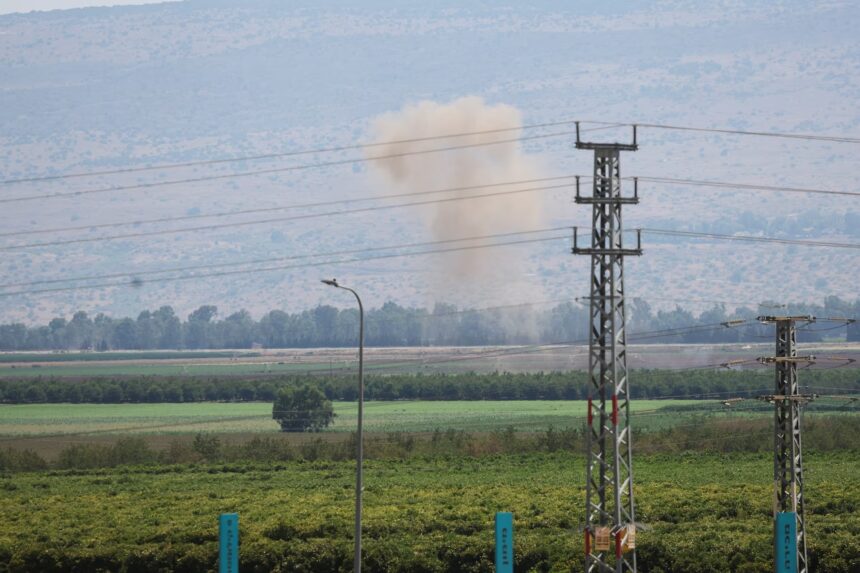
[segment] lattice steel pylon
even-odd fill
[[[815,318],[811,316],[761,316],[757,319],[764,323],[774,323],[776,327],[776,356],[760,358],[761,363],[773,363],[775,367],[775,395],[761,397],[774,402],[774,482],[775,486],[774,509],[775,524],[777,513],[794,512],[796,521],[797,560],[797,573],[808,573],[804,509],[802,445],[801,436],[801,407],[815,396],[799,394],[797,364],[814,362],[815,356],[798,356],[796,345],[796,322],[814,322]],[[780,559],[784,556],[775,555],[775,559]]]
[[[634,196],[621,197],[620,152],[638,150],[635,125],[632,144],[582,142],[580,138],[578,123],[576,149],[594,149],[593,193],[591,197],[581,197],[577,178],[576,203],[593,205],[591,242],[590,247],[579,247],[575,227],[573,254],[591,255],[589,371],[590,377],[588,404],[585,548],[585,570],[589,572],[636,572],[635,529],[632,453],[626,345],[624,290],[624,257],[642,255],[641,242],[637,232],[637,248],[631,249],[623,246],[622,205],[638,203],[638,185],[634,184]]]

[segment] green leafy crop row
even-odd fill
[[[263,464],[242,463],[19,474],[1,479],[5,515],[0,525],[0,569],[23,572],[84,571],[209,572],[217,567],[217,514],[236,511],[240,514],[241,571],[298,573],[350,571],[354,464],[348,461],[292,461]],[[364,525],[365,571],[394,573],[491,573],[494,512],[513,511],[515,518],[516,571],[569,572],[582,570],[583,460],[579,455],[558,452],[480,457],[416,458],[409,460],[372,460],[367,463]],[[771,539],[772,460],[768,454],[641,456],[636,461],[638,521],[646,525],[638,538],[640,570],[655,573],[764,573],[772,570]],[[818,573],[854,573],[860,564],[860,458],[854,453],[808,455],[806,492],[810,557]]]

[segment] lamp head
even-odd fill
[[[327,285],[335,287],[339,287],[339,284],[338,284],[336,279],[332,279],[328,280],[324,278],[321,282]]]

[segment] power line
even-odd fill
[[[444,357],[433,360],[416,359],[373,362],[366,366],[366,371],[384,370],[394,368],[418,365],[422,367],[464,361],[480,360],[490,358],[499,358],[544,352],[574,346],[580,346],[587,343],[589,339],[575,339],[570,340],[515,347],[493,348],[454,357]],[[631,333],[631,340],[644,340],[677,336],[698,331],[717,330],[728,328],[755,326],[757,323],[749,321],[739,321],[729,326],[724,323],[712,323],[682,327],[637,332]],[[354,371],[355,366],[349,365],[330,368],[321,367],[316,369],[290,373],[290,374],[311,376],[326,375],[332,372],[347,373]]]
[[[841,136],[802,134],[779,132],[736,130],[650,123],[612,122],[570,119],[505,128],[438,135],[381,142],[375,142],[284,152],[220,158],[145,166],[22,178],[2,180],[0,185],[40,182],[68,179],[134,173],[250,161],[278,159],[307,155],[359,150],[390,145],[426,142],[438,140],[559,126],[576,124],[577,121],[599,125],[599,127],[582,129],[581,133],[631,125],[648,128],[770,137],[849,143],[860,143],[860,138]]]
[[[797,193],[808,194],[818,194],[860,197],[860,192],[841,191],[811,188],[800,188],[742,183],[717,181],[662,177],[654,176],[639,176],[637,177],[624,177],[629,180],[636,179],[645,182],[663,183],[673,185],[683,185],[700,186],[720,188],[753,190]]]
[[[419,363],[422,366],[489,358],[495,358],[543,352],[554,349],[587,344],[589,339],[581,339],[532,345],[525,348],[505,349],[495,349],[483,352],[432,361],[423,361]],[[630,334],[629,341],[678,336],[696,331],[713,330],[728,328],[723,322],[707,324],[639,332]],[[400,361],[387,363],[375,363],[365,367],[366,371],[402,366],[408,366],[417,362],[415,361],[405,362]],[[731,327],[745,327],[757,325],[756,323],[745,321],[740,321]]]
[[[525,130],[574,124],[577,120],[564,120],[554,122],[531,124],[521,126],[477,131],[453,133],[444,135],[430,136],[415,138],[356,144],[323,148],[314,148],[295,151],[222,158],[145,166],[63,174],[4,180],[0,181],[0,185],[39,182],[78,178],[135,173],[220,164],[262,160],[281,159],[288,157],[359,150],[371,148],[431,141],[463,137],[494,134],[521,130]],[[606,129],[618,126],[609,125],[601,127],[580,130],[584,132]]]
[[[649,228],[640,228],[643,232],[661,235],[708,238],[724,240],[738,241],[761,242],[820,247],[860,249],[860,244],[854,243],[843,243],[805,240],[801,239],[785,239],[773,237],[762,237],[742,235],[734,235],[686,231]]]
[[[155,188],[168,186],[265,175],[279,173],[368,162],[442,152],[550,138],[574,134],[573,130],[555,133],[469,144],[450,146],[367,157],[363,157],[306,164],[252,171],[214,175],[111,187],[91,189],[62,193],[57,193],[0,199],[0,203],[8,203],[44,199],[75,197],[86,195],[112,192]]]
[[[400,253],[340,260],[323,261],[300,264],[215,272],[175,277],[168,277],[144,281],[138,277],[128,282],[117,282],[78,286],[0,293],[0,297],[68,291],[130,286],[135,287],[142,286],[144,282],[151,283],[176,282],[201,278],[206,278],[244,274],[251,272],[257,273],[300,268],[327,266],[335,264],[345,264],[400,257],[436,254],[495,247],[508,246],[568,239],[567,235],[542,238],[512,241],[487,245],[473,245],[410,253]]]
[[[472,354],[429,361],[425,360],[395,361],[379,363],[372,363],[365,368],[370,371],[374,370],[409,366],[415,364],[423,366],[442,364],[454,362],[477,360],[489,358],[497,358],[543,352],[566,347],[583,345],[587,343],[588,339],[573,340],[532,345],[525,347],[495,349]],[[629,339],[632,342],[657,338],[664,338],[699,332],[718,330],[737,327],[746,328],[759,325],[754,321],[744,320],[740,321],[732,321],[730,326],[723,322],[638,332],[631,333]],[[335,369],[341,371],[353,371],[353,367],[349,366]],[[694,369],[714,368],[714,364],[694,367]],[[306,371],[305,374],[316,375],[326,373],[315,371]],[[676,369],[681,372],[686,369]]]
[[[756,308],[783,308],[787,305],[781,304],[774,304],[764,301],[756,303],[752,303],[749,301],[733,301],[710,299],[687,298],[673,297],[661,297],[648,295],[647,298],[631,295],[626,298],[635,301],[640,300],[645,302],[654,301],[686,302],[693,303],[721,304],[722,305],[736,305],[745,306],[755,304]]]
[[[431,246],[477,240],[484,240],[529,234],[566,230],[567,226],[523,231],[483,235],[440,240],[344,250],[277,257],[243,261],[237,261],[221,263],[210,263],[162,269],[155,269],[139,273],[131,273],[127,272],[108,274],[72,277],[60,279],[52,279],[15,283],[0,284],[0,288],[4,288],[24,286],[35,286],[43,284],[52,284],[75,281],[98,280],[116,278],[146,276],[158,274],[225,267],[242,266],[302,259],[359,254],[367,252],[372,252]],[[247,269],[243,272],[251,271],[255,269]]]
[[[110,223],[102,223],[45,229],[38,229],[0,233],[0,237],[5,237],[77,231],[89,231],[95,229],[110,228],[213,218],[218,218],[308,208],[382,200],[497,187],[565,180],[579,177],[580,181],[591,177],[572,174],[558,176],[466,186],[436,189],[432,190],[350,198],[309,203],[203,214],[165,217]],[[628,177],[624,179],[638,179],[643,181],[676,185],[693,185],[732,189],[740,189],[817,194],[860,196],[860,193],[810,188],[797,188],[730,182],[712,181],[644,176],[645,177]],[[533,190],[543,190],[542,186]]]
[[[637,127],[684,131],[714,133],[737,135],[769,137],[846,143],[860,143],[860,138],[841,136],[824,135],[802,134],[786,132],[743,130],[699,127],[652,123],[642,123],[593,121],[589,120],[582,123],[591,123],[601,125],[636,125]]]
[[[409,197],[496,187],[537,183],[570,179],[577,177],[577,175],[563,175],[559,176],[540,178],[444,188],[415,192],[411,192],[341,199],[309,203],[225,212],[167,217],[121,222],[40,229],[0,233],[0,237],[5,237],[60,232],[65,232],[147,224],[163,223],[210,218],[226,217],[279,211],[295,209],[314,208],[342,204],[346,204]],[[590,179],[590,176],[578,176],[582,179]]]
[[[293,265],[199,274],[150,280],[149,282],[167,282],[219,276],[224,276],[252,272],[264,272],[287,269],[350,263],[400,257],[443,253],[484,248],[568,239],[566,235],[545,238],[484,245],[475,245],[413,253],[390,254],[373,257],[366,257],[344,260],[327,261]],[[0,293],[0,297],[7,296],[122,286],[142,286],[144,281],[139,277],[179,270],[190,270],[194,268],[207,268],[251,264],[255,261],[205,265],[163,270],[154,270],[143,273],[121,273],[68,280],[82,280],[136,276],[131,282],[111,283],[92,285]],[[757,242],[774,242],[784,244],[824,247],[860,248],[859,244],[831,243],[763,237],[752,237],[666,230],[649,228],[641,230],[656,234],[688,236],[732,240],[745,240]],[[540,232],[559,231],[565,227],[482,236],[488,238]],[[67,282],[61,279],[45,280],[29,283],[13,283],[1,286],[21,286],[54,282]],[[478,239],[483,237],[474,237],[431,242],[416,245],[423,245],[447,243]],[[357,252],[403,248],[409,246],[389,246],[363,249],[352,251]],[[269,260],[279,260],[325,256],[329,255],[301,255]]]
[[[432,153],[557,137],[575,134],[575,131],[563,131],[554,133],[499,140],[495,141],[466,144],[368,157],[339,160],[252,171],[146,183],[97,189],[84,190],[65,193],[58,193],[0,199],[0,203],[7,203],[51,198],[72,197],[90,194],[153,188],[166,186],[262,175],[309,169],[360,163]],[[746,135],[763,135],[775,137],[786,137],[798,139],[809,139],[858,143],[860,139],[767,132],[751,132],[735,130],[723,130],[653,124],[636,124],[636,126],[695,131],[705,131]],[[591,131],[634,124],[628,123],[588,121],[602,126],[580,131]],[[296,154],[319,153],[339,148],[327,148],[320,150],[309,150],[292,153]],[[208,162],[226,162],[240,160],[220,159]],[[575,123],[575,120],[554,123],[558,125]],[[439,139],[456,135],[433,136],[429,139]],[[9,183],[26,181],[20,180],[8,180]],[[76,177],[81,177],[85,174],[71,174]],[[157,168],[128,168],[131,169],[158,169]],[[173,165],[186,166],[192,163]],[[64,176],[52,176],[57,179]],[[500,131],[511,131],[505,128]],[[37,177],[31,181],[39,181]]]
[[[804,385],[803,388],[810,392],[824,391],[831,392],[840,392],[843,394],[860,394],[860,388],[842,387],[822,387],[818,386]]]
[[[314,213],[249,221],[204,225],[179,229],[156,230],[99,237],[90,237],[2,246],[0,251],[4,251],[33,248],[136,238],[220,229],[325,217],[417,206],[509,195],[539,191],[552,190],[570,187],[569,183],[563,184],[495,192],[461,197],[453,197],[389,205],[382,205],[319,213]],[[860,249],[860,244],[814,241],[799,239],[786,239],[771,237],[760,237],[649,228],[642,228],[641,231],[662,235],[687,236],[757,242],[764,242],[796,245]]]
[[[97,237],[89,237],[13,245],[0,246],[0,251],[16,250],[21,249],[106,241],[164,235],[257,225],[359,213],[435,204],[510,195],[540,191],[560,189],[570,187],[571,183],[556,185],[518,189],[458,197],[452,197],[389,205],[379,205],[353,209],[304,214],[258,220],[204,225],[177,229],[156,230]]]
[[[514,356],[520,356],[556,350],[574,346],[583,346],[588,343],[589,339],[575,339],[511,348],[496,348],[454,357],[448,357],[431,360],[403,360],[375,362],[365,366],[366,371],[383,370],[417,365],[423,367],[467,361],[504,358]],[[716,330],[727,328],[723,323],[716,323],[669,329],[647,331],[631,334],[631,339],[644,340],[677,336],[697,331]],[[347,373],[354,371],[354,366],[343,366],[334,370]],[[307,375],[324,375],[326,372],[316,370],[303,372]],[[737,326],[745,327],[752,326],[755,323],[746,323]]]

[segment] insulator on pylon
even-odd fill
[[[635,524],[628,524],[626,527],[626,535],[623,540],[622,547],[622,551],[625,553],[632,551],[636,548],[636,528]]]
[[[596,551],[607,551],[610,549],[611,541],[611,529],[608,527],[596,527],[594,537],[594,547]]]

